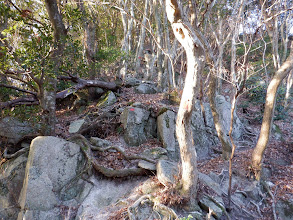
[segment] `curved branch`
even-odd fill
[[[23,89],[13,86],[0,83],[0,87],[3,87],[12,89],[26,93],[33,94],[31,95],[37,96],[37,94],[38,93],[27,90]]]
[[[34,97],[20,97],[22,98],[18,98],[10,101],[4,102],[0,102],[0,109],[2,109],[15,106],[18,105],[35,105],[39,104],[39,101]]]

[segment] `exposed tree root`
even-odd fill
[[[29,147],[25,147],[27,148],[23,148],[16,152],[12,154],[8,154],[7,152],[7,148],[6,147],[3,154],[3,158],[8,159],[16,158],[17,157],[29,151]]]
[[[273,212],[274,220],[277,220],[278,218],[276,213],[275,204],[275,198],[269,186],[265,180],[263,183],[263,185],[264,187],[269,194],[272,199],[272,208]]]
[[[139,159],[147,161],[151,163],[156,163],[156,161],[142,156],[136,155],[127,155],[124,150],[124,149],[118,146],[99,147],[97,146],[91,146],[92,151],[93,150],[97,150],[102,152],[107,151],[113,149],[122,154],[122,155],[125,159],[129,161],[132,160]]]
[[[169,220],[175,219],[175,220],[179,219],[177,215],[174,210],[160,203],[152,196],[148,194],[149,195],[144,195],[142,196],[137,200],[132,205],[128,207],[128,215],[130,220],[132,220],[136,219],[134,213],[137,208],[138,208],[140,204],[147,202],[149,202],[153,203],[153,210],[159,215],[163,215],[163,219],[171,219]]]
[[[109,177],[122,177],[133,176],[144,175],[146,172],[146,170],[142,168],[129,168],[125,169],[115,170],[111,168],[103,167],[105,166],[100,165],[93,155],[92,150],[92,148],[97,150],[98,148],[97,147],[93,147],[89,141],[83,136],[79,134],[76,134],[69,139],[69,141],[72,141],[80,145],[83,152],[90,163],[94,169],[103,174],[104,176]],[[124,151],[122,150],[121,149],[121,153],[123,156],[122,152],[126,155]],[[120,149],[116,147],[117,148],[112,147],[112,149]],[[134,159],[138,159],[137,157]],[[129,157],[132,159],[134,158]]]

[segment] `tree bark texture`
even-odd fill
[[[260,134],[256,145],[253,151],[252,158],[252,168],[254,172],[256,179],[260,180],[261,163],[263,158],[263,155],[268,143],[272,125],[274,113],[277,91],[282,81],[290,72],[293,68],[293,60],[292,41],[291,44],[291,49],[289,57],[287,59],[277,71],[271,81],[267,89],[266,99],[265,106]]]
[[[176,0],[166,0],[166,9],[167,15],[172,27],[175,36],[185,49],[187,57],[187,74],[185,80],[185,84],[177,116],[176,127],[176,134],[179,143],[182,167],[182,175],[181,179],[182,187],[181,193],[190,199],[190,205],[193,205],[195,201],[197,190],[198,171],[197,168],[197,156],[193,142],[191,126],[191,116],[199,86],[198,85],[200,75],[203,70],[205,59],[203,47],[190,26],[183,22],[181,12],[178,4]]]
[[[56,113],[55,114],[56,108],[56,87],[57,81],[55,77],[50,75],[50,73],[45,73],[44,76],[43,83],[41,84],[41,88],[39,88],[39,98],[40,104],[43,110],[43,118],[44,122],[42,131],[43,135],[55,135]],[[55,46],[50,56],[50,58],[55,65],[53,74],[56,74],[59,70],[60,62],[60,58],[63,52],[64,44],[64,39],[66,35],[66,30],[62,20],[62,18],[58,8],[56,0],[45,0],[45,2],[50,21],[52,25],[54,32],[54,36]]]

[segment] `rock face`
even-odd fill
[[[154,119],[150,117],[150,112],[144,109],[136,107],[127,107],[122,113],[120,117],[121,123],[123,124],[124,132],[124,138],[126,142],[127,143],[132,146],[137,146],[145,142],[148,138],[152,138],[153,136],[152,131],[156,131],[156,124]]]
[[[14,118],[10,117],[6,117],[1,120],[0,121],[0,139],[6,140],[7,142],[8,143],[15,144],[17,143],[25,136],[33,133],[36,132],[36,128],[35,130],[30,124],[26,122],[22,122]]]
[[[50,219],[59,219],[61,216],[56,208],[63,201],[71,200],[76,198],[83,187],[83,183],[79,183],[75,182],[76,176],[83,170],[84,164],[84,158],[78,145],[55,137],[41,137],[41,136],[34,139],[31,144],[25,172],[25,177],[22,190],[19,199],[19,203],[21,207],[21,211],[18,216],[18,219],[48,219],[44,216],[50,216]]]
[[[166,151],[171,152],[175,153],[175,148],[176,144],[175,137],[175,118],[176,116],[174,112],[169,110],[167,110],[167,111],[157,117],[157,125],[158,135],[163,144],[163,146],[168,150]]]
[[[25,174],[25,168],[27,160],[27,155],[22,155],[18,157],[7,162],[0,167],[0,219],[17,219],[17,215],[19,211],[18,200],[22,187]]]
[[[199,102],[195,103],[195,108],[192,114],[192,121],[191,123],[193,134],[194,143],[196,148],[199,159],[205,158],[210,154],[211,147],[219,143],[213,120],[212,112],[208,103],[203,103],[204,109],[204,115],[201,109]],[[227,101],[226,101],[224,96],[218,95],[216,98],[216,103],[218,111],[219,111],[220,117],[223,122],[223,126],[225,134],[228,135],[230,127],[230,123],[231,117],[230,118],[231,104]],[[235,113],[234,117],[233,132],[232,134],[235,140],[239,139],[242,136],[244,127],[237,115]]]
[[[205,118],[199,104],[199,102],[197,102],[194,110],[192,113],[191,126],[192,128],[194,144],[196,149],[197,154],[199,159],[202,159],[208,157],[211,147],[217,143],[217,137],[214,129],[214,125],[212,119],[211,110],[210,112],[209,104],[205,103],[204,105],[205,113]]]

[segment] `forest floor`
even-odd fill
[[[277,125],[277,133],[274,131],[272,132],[269,144],[265,152],[264,159],[264,167],[268,168],[271,172],[270,182],[274,184],[271,190],[274,196],[274,203],[283,198],[293,198],[293,122],[293,113],[292,109],[283,120],[274,121],[274,124]],[[248,98],[245,95],[240,97],[238,103],[246,103],[245,109],[241,107],[237,107],[237,113],[240,119],[244,119],[249,129],[256,136],[249,140],[245,140],[237,147],[233,161],[233,169],[235,173],[246,175],[249,179],[251,154],[256,142],[260,130],[261,122],[254,118],[261,117],[260,106],[250,103]],[[136,94],[132,88],[122,88],[119,93],[118,101],[110,111],[129,105],[135,102],[139,102],[156,112],[164,105],[165,101],[164,94],[160,93],[156,94]],[[58,121],[58,127],[57,131],[61,137],[69,137],[68,129],[70,122],[89,114],[99,114],[99,110],[93,102],[81,112],[72,111],[65,107],[57,111]],[[119,115],[116,117],[102,119],[96,135],[109,140],[117,144],[126,146],[121,139],[121,125],[119,121]],[[209,160],[199,161],[198,166],[200,172],[208,174],[211,172],[218,174],[224,170],[228,170],[228,162],[223,160],[219,154]],[[102,164],[116,169],[124,166],[123,161],[119,156],[112,152],[107,152],[103,156]],[[272,219],[273,214],[272,207],[273,200],[267,195],[266,207],[265,205],[260,210],[263,216],[261,219]],[[147,142],[137,148],[126,148],[133,153],[138,153],[143,147],[153,147],[160,146],[160,142],[155,139]],[[178,109],[177,105],[169,105],[168,108]],[[257,212],[256,206],[254,210],[250,211]],[[223,95],[229,95],[229,91]],[[220,148],[220,146],[215,146],[215,148]]]

